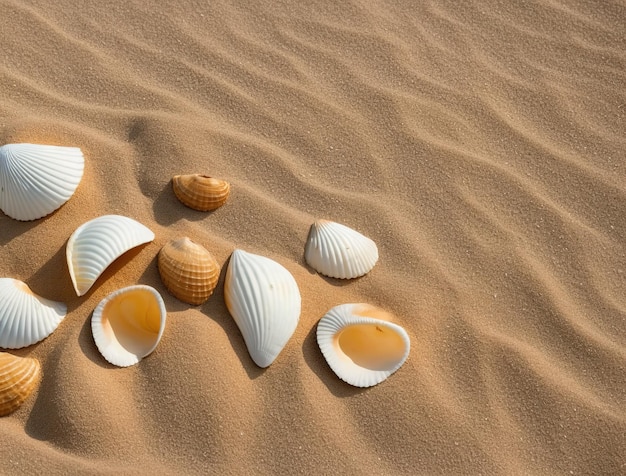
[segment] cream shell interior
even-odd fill
[[[135,364],[154,350],[162,337],[166,318],[166,312],[162,298],[157,291],[148,286],[137,285],[121,289],[111,294],[100,303],[94,312],[92,319],[92,330],[97,347],[106,360],[115,365],[123,367]]]

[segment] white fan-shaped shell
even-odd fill
[[[145,285],[134,285],[117,290],[110,294],[101,301],[93,312],[91,322],[93,338],[99,351],[108,362],[119,367],[127,367],[135,364],[148,355],[153,352],[162,337],[166,321],[166,309],[162,298],[156,289]]]
[[[9,216],[15,219],[25,221],[38,219],[51,213],[63,205],[74,193],[82,178],[84,169],[84,158],[80,148],[20,143],[18,144],[8,144],[0,147],[0,209]]]
[[[403,328],[380,317],[389,317],[386,312],[367,304],[344,304],[332,308],[319,322],[317,328],[317,339],[319,347],[329,365],[338,377],[351,385],[359,387],[369,387],[384,381],[404,364],[410,352],[410,338]],[[342,333],[348,341],[342,341]]]
[[[15,279],[7,278],[0,278],[0,347],[14,349],[25,347],[38,342],[49,336],[58,326],[67,313],[67,308],[64,303],[52,301],[41,297],[33,293],[26,283]]]
[[[320,273],[333,278],[350,279],[364,275],[372,269],[378,260],[378,249],[374,242],[360,233],[344,225],[335,222],[324,220],[318,220],[311,227],[305,249],[305,259],[310,266]]]
[[[66,254],[69,271],[77,295],[82,296],[88,291],[103,271],[116,259],[130,249],[153,240],[155,234],[144,225],[128,217],[117,215],[104,215],[87,222],[76,229],[69,239],[66,248]]]
[[[301,307],[301,297],[296,281],[287,269],[271,259],[237,249],[232,253],[225,280],[224,291],[225,302],[230,313],[239,327],[253,361],[260,367],[264,368],[270,365],[282,350],[296,329],[299,319]]]

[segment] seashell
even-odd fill
[[[378,250],[376,244],[370,239],[356,231],[344,225],[335,222],[324,220],[317,220],[311,227],[305,249],[305,260],[313,268],[320,273],[333,278],[350,279],[364,275],[372,269],[378,260]]]
[[[69,271],[77,296],[83,296],[91,287],[104,270],[117,258],[132,248],[149,242],[154,239],[154,233],[142,224],[130,218],[118,215],[104,215],[89,221],[77,228],[67,241],[66,254]]]
[[[229,195],[230,189],[230,184],[223,180],[200,174],[190,174],[186,175],[177,175],[173,177],[172,182],[175,195],[182,203],[193,209],[201,211],[208,211],[217,209],[225,203]]]
[[[20,143],[18,144],[8,144],[0,147],[0,208],[7,215],[17,220],[26,221],[33,220],[46,216],[60,207],[72,197],[82,178],[84,167],[84,158],[80,148]]]
[[[0,347],[15,349],[25,347],[38,342],[49,336],[58,326],[67,313],[67,308],[64,303],[52,301],[41,297],[32,292],[26,283],[15,279],[7,278],[0,278]]]
[[[113,292],[102,300],[93,311],[91,323],[93,337],[98,349],[105,359],[112,364],[121,367],[132,366],[154,351],[162,336],[165,327],[166,317],[166,309],[162,298],[156,289],[145,285],[133,285]]]
[[[170,293],[182,301],[194,305],[202,304],[210,297],[217,284],[220,272],[220,266],[208,250],[186,237],[171,241],[163,246],[158,255],[158,268],[162,281]]]
[[[319,322],[317,328],[317,342],[328,364],[338,377],[351,385],[359,387],[370,387],[383,381],[400,368],[408,357],[410,349],[410,338],[403,328],[388,321],[391,316],[379,308],[366,304],[344,304],[332,308]]]
[[[38,385],[41,371],[39,362],[33,358],[15,356],[9,353],[4,352],[0,352],[0,417],[7,415],[18,409]]]
[[[237,249],[232,254],[225,278],[224,295],[227,308],[240,329],[251,357],[258,366],[264,368],[270,365],[276,358],[293,334],[298,323],[301,307],[301,299],[297,283],[287,269],[271,259]]]

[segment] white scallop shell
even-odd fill
[[[130,249],[153,240],[155,234],[144,225],[128,217],[117,215],[104,215],[89,221],[77,228],[67,241],[66,254],[69,271],[77,296],[83,296],[91,287],[104,270],[116,259]]]
[[[305,260],[313,268],[320,273],[333,278],[350,279],[364,275],[372,269],[378,260],[378,249],[374,242],[360,233],[344,225],[335,222],[324,220],[317,220],[311,227],[305,249]]]
[[[166,309],[162,298],[156,289],[145,285],[135,285],[120,289],[110,294],[101,301],[93,312],[91,322],[93,338],[99,351],[108,362],[119,367],[127,367],[135,364],[148,355],[153,352],[162,337],[166,321]]]
[[[84,158],[80,148],[20,143],[18,144],[8,144],[0,147],[0,208],[7,215],[15,219],[25,221],[37,219],[52,213],[70,199],[81,181],[84,168]]]
[[[408,357],[410,349],[410,338],[403,328],[388,321],[389,314],[379,308],[366,304],[344,304],[332,308],[319,322],[317,328],[317,342],[328,364],[338,377],[351,385],[359,387],[370,387],[383,381],[400,368]]]
[[[264,368],[270,365],[282,350],[296,329],[299,319],[301,307],[301,296],[295,279],[282,265],[268,258],[237,249],[232,253],[225,280],[224,289],[225,302],[230,313],[239,327],[253,361],[260,367]]]
[[[52,301],[41,297],[33,293],[26,283],[15,279],[7,278],[0,278],[0,347],[14,349],[25,347],[38,342],[49,336],[58,326],[67,313],[67,308],[64,303]]]

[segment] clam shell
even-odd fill
[[[253,361],[260,367],[264,368],[270,365],[282,350],[294,332],[298,323],[301,309],[301,297],[296,281],[287,269],[271,259],[237,249],[232,254],[225,278],[224,292],[225,302],[230,313],[239,327]]]
[[[119,367],[125,367],[133,365],[154,351],[162,336],[166,321],[166,310],[162,297],[154,288],[144,285],[135,285],[120,289],[110,294],[101,301],[93,312],[91,322],[93,338],[99,351],[108,362]]]
[[[154,233],[142,224],[130,218],[118,215],[104,215],[89,221],[77,228],[67,241],[66,254],[69,271],[77,296],[83,296],[91,287],[104,270],[117,258],[132,248],[154,240]]]
[[[319,322],[317,328],[317,342],[328,364],[338,377],[351,385],[359,387],[370,387],[383,381],[400,368],[408,357],[410,349],[410,338],[403,328],[388,321],[390,315],[383,310],[367,304],[344,304],[332,308]]]
[[[15,349],[25,347],[38,342],[49,336],[58,326],[67,313],[67,308],[64,303],[52,301],[41,297],[33,293],[26,283],[15,279],[7,278],[0,278],[0,347]]]
[[[217,284],[220,272],[220,266],[208,250],[186,237],[171,241],[163,246],[158,255],[158,268],[162,281],[170,293],[182,301],[194,305],[202,304],[210,297]]]
[[[7,415],[18,409],[38,385],[41,371],[39,362],[33,358],[15,356],[9,353],[4,352],[0,352],[0,417]]]
[[[35,220],[51,213],[67,202],[74,193],[82,178],[84,167],[84,159],[81,149],[74,147],[64,147],[23,143],[9,144],[0,147],[0,208],[7,215],[15,219],[23,221]]]
[[[190,174],[186,175],[177,175],[173,177],[172,182],[175,195],[182,203],[193,209],[201,211],[208,211],[216,209],[223,205],[227,200],[230,190],[230,184],[223,180],[199,174]]]
[[[350,279],[364,275],[372,269],[378,260],[378,249],[374,242],[360,233],[344,225],[335,222],[324,220],[317,220],[311,227],[305,249],[305,260],[313,268],[320,273],[333,278]]]

